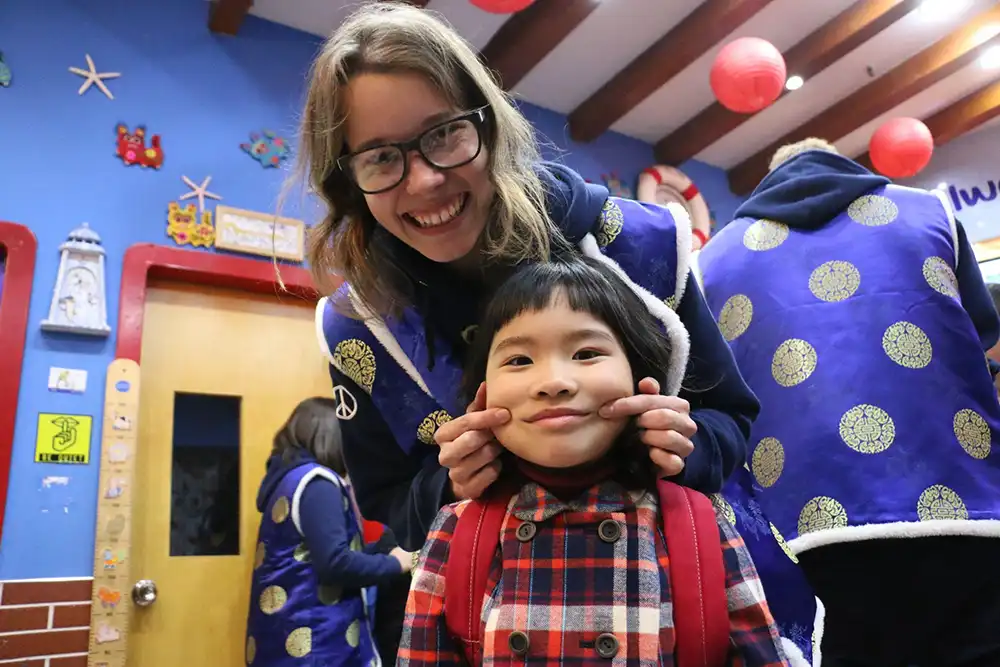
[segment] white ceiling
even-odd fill
[[[870,81],[866,68],[870,66],[878,77],[938,40],[955,27],[992,5],[998,0],[943,0],[947,9],[940,15],[915,11],[805,83],[801,89],[786,96],[701,152],[697,159],[729,169]],[[511,91],[519,98],[566,115],[692,11],[702,0],[606,0]],[[717,49],[732,38],[751,35],[766,38],[784,51],[852,4],[852,0],[776,0],[619,120],[611,129],[650,142],[660,140],[714,101],[707,77]],[[917,95],[885,115],[844,137],[825,137],[849,155],[864,152],[870,134],[885,117],[902,114],[925,118],[999,76],[974,63]],[[318,35],[327,36],[358,2],[354,0],[255,0],[252,14]],[[508,17],[482,12],[466,0],[431,0],[427,9],[439,13],[476,47],[483,48]]]

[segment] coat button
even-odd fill
[[[516,530],[516,537],[521,542],[527,542],[533,539],[536,533],[537,529],[535,524],[530,522],[522,522]]]
[[[595,647],[596,651],[601,658],[610,659],[616,656],[619,648],[619,642],[615,635],[610,633],[602,633],[596,638]]]
[[[513,654],[520,656],[527,654],[530,642],[527,634],[520,631],[514,631],[509,636],[508,641],[509,647]]]
[[[606,519],[599,524],[598,529],[598,534],[601,540],[608,543],[614,543],[621,537],[621,529],[619,523],[612,519]]]

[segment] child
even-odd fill
[[[270,667],[305,665],[377,667],[381,665],[372,636],[370,587],[396,579],[411,569],[412,555],[397,547],[389,554],[369,553],[362,548],[361,520],[347,481],[335,401],[325,398],[309,398],[298,405],[276,436],[256,505],[263,514],[254,563],[246,648],[246,664]]]
[[[740,537],[704,496],[655,479],[647,449],[637,437],[641,422],[602,418],[598,410],[607,403],[636,393],[639,384],[664,380],[676,360],[671,355],[686,332],[678,319],[668,323],[666,336],[635,292],[610,268],[597,260],[531,264],[520,269],[497,290],[474,337],[465,384],[476,405],[509,409],[512,418],[493,432],[508,458],[488,498],[444,506],[432,526],[413,579],[399,655],[399,667],[494,663],[577,664],[590,659],[637,665],[768,666],[787,664],[753,565]],[[682,515],[673,503],[686,505]]]

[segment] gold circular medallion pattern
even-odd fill
[[[298,658],[307,656],[311,651],[311,629],[307,627],[301,627],[291,631],[286,639],[285,645],[286,651],[290,656]]]
[[[749,298],[742,294],[736,294],[727,299],[722,308],[719,315],[719,327],[725,339],[730,342],[741,336],[748,328],[753,318],[753,305]]]
[[[809,288],[813,295],[823,301],[832,303],[845,300],[853,295],[860,285],[860,272],[852,263],[844,261],[835,260],[826,262],[818,267],[811,273],[809,281]]]
[[[327,585],[321,585],[319,586],[317,595],[320,602],[325,605],[331,605],[336,604],[340,601],[343,591],[343,587],[339,585],[331,584]]]
[[[957,412],[953,420],[953,429],[956,437],[962,448],[973,458],[982,460],[988,457],[991,452],[991,429],[983,416],[971,409],[962,409]]]
[[[935,256],[931,256],[924,261],[922,268],[922,273],[925,280],[932,289],[946,296],[957,299],[960,298],[957,279],[951,266],[942,258]]]
[[[347,643],[352,647],[357,647],[360,641],[360,624],[358,620],[355,620],[351,622],[346,631],[345,636]]]
[[[784,538],[773,523],[770,523],[770,529],[776,541],[784,552],[794,563],[798,563],[797,557],[788,545]]]
[[[879,195],[864,195],[853,201],[849,206],[847,212],[849,217],[854,221],[863,225],[873,227],[886,225],[896,220],[899,212],[896,204],[887,197]]]
[[[618,236],[623,228],[624,218],[623,213],[618,205],[610,199],[606,200],[600,216],[601,224],[600,228],[596,235],[596,241],[600,247],[605,247],[613,242]]]
[[[362,537],[360,533],[355,534],[350,543],[350,549],[353,551],[358,552],[363,550],[363,541]]]
[[[348,339],[337,344],[333,354],[333,366],[370,394],[375,380],[376,370],[376,363],[374,353],[366,343],[359,339]]]
[[[246,641],[245,658],[248,665],[252,664],[255,658],[256,654],[256,644],[255,640],[253,636],[248,636]]]
[[[420,442],[429,445],[435,445],[434,435],[440,426],[452,420],[452,417],[444,410],[435,410],[425,417],[421,422],[417,430],[417,437]]]
[[[263,542],[258,542],[256,546],[255,552],[254,565],[254,569],[257,569],[262,566],[266,557],[266,548]]]
[[[273,585],[265,588],[261,593],[259,599],[259,606],[261,611],[268,615],[273,614],[283,608],[287,601],[287,593],[281,586]]]
[[[743,242],[746,248],[753,251],[765,251],[779,247],[789,236],[789,228],[785,224],[764,219],[760,219],[748,226],[743,235]]]
[[[751,469],[756,480],[763,488],[769,488],[777,482],[782,473],[785,460],[785,454],[782,444],[778,439],[771,437],[766,437],[759,441],[754,449],[751,460]]]
[[[672,310],[676,310],[677,304],[675,295],[670,295],[662,301]]]
[[[719,493],[716,493],[709,496],[716,513],[724,516],[729,523],[735,525],[736,521],[736,515],[730,503]]]
[[[299,562],[310,562],[311,556],[310,551],[305,543],[301,543],[295,547],[293,554],[294,559]]]
[[[272,507],[271,514],[272,521],[277,524],[283,523],[288,518],[290,511],[290,504],[288,498],[284,496],[282,496],[277,499]]]
[[[817,362],[817,355],[815,349],[806,341],[799,339],[788,339],[779,345],[773,356],[771,368],[773,379],[782,386],[789,387],[797,385],[809,378],[816,368]]]
[[[969,516],[967,508],[960,496],[952,489],[943,485],[938,484],[928,487],[920,496],[917,503],[917,510],[919,521],[942,520],[967,520]]]
[[[850,448],[860,453],[869,454],[875,454],[883,452],[893,444],[895,436],[895,426],[891,417],[883,410],[876,406],[868,404],[859,404],[846,411],[840,420],[839,432],[842,439]]]
[[[798,521],[798,533],[802,535],[807,533],[848,526],[848,517],[845,509],[839,502],[832,498],[824,496],[818,496],[808,500],[800,513]]]
[[[882,338],[882,348],[892,361],[901,366],[913,369],[920,369],[926,367],[932,359],[933,353],[931,342],[923,330],[916,325],[905,321],[899,321],[889,326],[885,331]]]

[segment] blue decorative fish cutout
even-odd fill
[[[279,166],[280,162],[288,157],[289,150],[287,141],[268,130],[263,130],[262,133],[254,133],[250,134],[251,143],[241,143],[241,148],[265,168]]]
[[[3,53],[0,51],[0,86],[5,87],[9,87],[12,80],[12,73],[8,65],[4,62]]]

